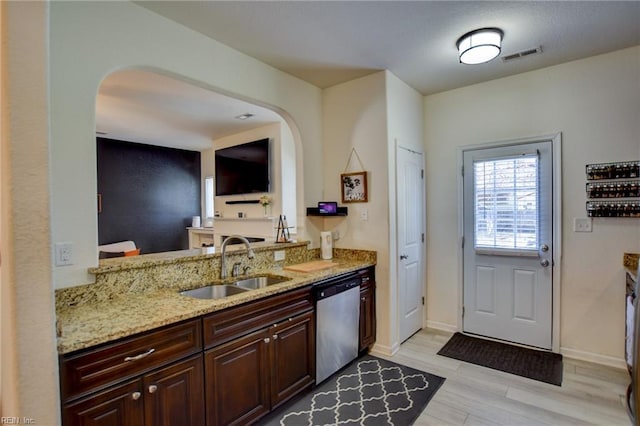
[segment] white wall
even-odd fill
[[[184,79],[189,82],[268,107],[278,112],[292,128],[297,150],[301,151],[297,164],[304,167],[297,177],[299,210],[303,209],[306,197],[311,200],[319,197],[321,192],[322,164],[315,159],[321,157],[321,91],[315,87],[129,2],[51,2],[51,58],[50,65],[51,109],[51,170],[52,230],[53,242],[73,242],[75,265],[54,268],[55,287],[60,288],[91,282],[94,278],[86,273],[87,268],[97,264],[97,217],[89,212],[95,211],[96,172],[95,167],[95,99],[101,80],[112,71],[129,67],[140,67]]]
[[[607,54],[425,97],[426,173],[427,199],[428,319],[431,326],[456,327],[458,303],[461,297],[458,293],[457,192],[456,150],[459,146],[557,133],[562,131],[563,257],[561,267],[560,345],[565,354],[621,366],[624,350],[624,275],[622,264],[622,252],[640,252],[640,224],[637,218],[594,218],[592,233],[573,233],[573,217],[585,217],[585,165],[589,163],[640,159],[640,46]]]
[[[336,247],[377,250],[378,260],[376,270],[377,296],[377,337],[375,350],[385,353],[393,353],[399,345],[398,334],[395,236],[395,140],[417,150],[422,150],[423,131],[422,96],[389,72],[383,71],[326,89],[323,94],[323,137],[325,173],[324,184],[324,201],[341,200],[340,173],[368,170],[368,202],[343,204],[349,208],[349,215],[345,218],[316,218],[307,224],[315,226],[316,240],[320,230],[338,230],[341,238],[334,243]],[[346,167],[353,148],[363,164],[361,165],[354,153],[347,169]],[[367,210],[368,220],[362,220],[360,214]],[[318,200],[308,206],[315,206]]]
[[[389,217],[389,240],[390,278],[392,282],[396,283],[397,267],[399,256],[397,252],[396,177],[396,145],[411,149],[417,152],[424,152],[424,127],[423,96],[398,78],[390,72],[386,72],[387,123],[388,133],[388,157]],[[399,299],[394,299],[391,308],[398,324],[394,327],[398,330],[394,340],[394,348],[399,342],[399,318],[396,310]],[[426,296],[426,274],[423,292]],[[397,284],[394,284],[395,294],[397,295]],[[426,257],[423,266],[426,272]],[[422,320],[426,325],[426,317]],[[422,314],[426,316],[426,309]]]
[[[376,270],[377,296],[377,346],[388,353],[393,344],[395,332],[392,326],[395,291],[391,286],[389,270],[389,246],[388,175],[385,76],[385,72],[379,72],[326,89],[323,93],[323,161],[325,169],[323,197],[312,201],[308,206],[315,207],[318,201],[338,201],[339,205],[348,206],[348,216],[344,218],[314,218],[309,221],[309,226],[315,226],[314,233],[309,229],[309,234],[314,236],[314,241],[319,241],[319,230],[338,230],[341,238],[334,243],[335,247],[376,250],[378,258]],[[364,168],[368,173],[368,203],[341,204],[341,173],[359,171]],[[353,147],[362,161],[362,167],[354,154],[349,168],[345,170]],[[368,221],[362,221],[359,214],[366,209],[368,214]]]
[[[49,425],[57,424],[60,410],[58,399],[58,370],[55,342],[49,220],[48,107],[47,61],[48,57],[47,34],[48,2],[2,2],[3,16],[2,47],[2,101],[3,105],[1,182],[2,206],[1,220],[2,284],[2,311],[0,345],[2,353],[2,416],[27,416],[34,419],[36,424]]]

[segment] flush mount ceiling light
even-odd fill
[[[499,55],[501,48],[501,43],[504,32],[497,28],[484,28],[469,32],[460,37],[456,43],[458,49],[460,62],[466,64],[479,64],[487,62],[493,59]]]

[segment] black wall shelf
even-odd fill
[[[257,200],[228,200],[230,201],[225,201],[225,204],[229,205],[242,204],[257,204],[261,201]]]
[[[307,210],[307,216],[331,217],[342,216],[344,216],[343,217],[348,215],[348,208],[346,207],[337,207],[337,212],[335,213],[321,213],[319,208],[315,207],[308,207]]]

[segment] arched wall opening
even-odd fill
[[[97,90],[95,112],[96,134],[98,141],[97,157],[105,164],[110,157],[108,174],[106,164],[98,165],[98,244],[116,243],[108,239],[135,240],[128,235],[137,235],[144,241],[154,240],[155,247],[163,247],[156,242],[170,233],[175,237],[165,243],[166,250],[138,246],[143,253],[190,248],[185,229],[192,215],[200,215],[205,220],[205,177],[214,175],[214,150],[264,138],[270,139],[270,189],[264,193],[215,197],[215,209],[222,217],[214,222],[237,216],[240,211],[248,218],[287,215],[290,227],[305,223],[299,212],[304,212],[302,192],[303,184],[300,133],[290,115],[280,109],[215,89],[206,84],[160,69],[148,67],[128,67],[111,72],[103,78]],[[200,177],[191,176],[184,184],[192,210],[174,207],[164,210],[162,206],[172,207],[172,201],[158,198],[180,198],[180,188],[173,189],[160,180],[172,178],[171,168],[183,165],[172,165],[171,155],[187,153],[191,162],[198,162]],[[163,167],[135,163],[128,155],[141,155],[140,151],[166,157]],[[257,204],[234,204],[234,202],[257,198],[264,195],[271,201],[268,210]],[[126,199],[137,207],[137,215],[145,216],[149,226],[143,228],[132,222],[146,220],[142,218],[131,218]],[[237,233],[242,233],[242,224],[226,222],[225,229],[231,225],[238,228]],[[139,203],[133,192],[141,193],[148,201]],[[135,180],[120,176],[120,171],[135,174]],[[194,185],[201,186],[200,199],[196,200]],[[273,226],[264,221],[265,234],[272,231]],[[116,152],[107,157],[104,153],[107,148]],[[100,192],[109,187],[107,195]],[[248,114],[250,119],[241,119]],[[176,174],[184,175],[181,169]]]

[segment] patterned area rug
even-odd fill
[[[262,423],[269,426],[332,425],[387,425],[391,426],[412,425],[445,380],[446,379],[368,355],[358,359],[303,397],[281,408]]]
[[[486,367],[556,385],[561,387],[563,370],[562,355],[546,351],[530,349],[465,335],[456,332],[437,354]]]

